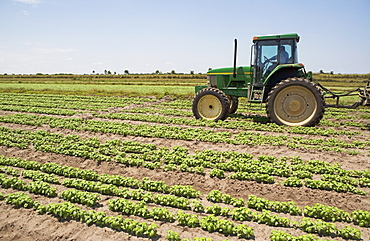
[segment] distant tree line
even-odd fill
[[[154,72],[150,74],[159,74],[157,75],[162,74],[188,74],[186,73],[176,73],[176,71],[175,70],[171,70],[170,72],[165,73],[161,72],[163,71],[157,70]],[[108,75],[112,75],[112,72],[109,70],[103,70],[105,71],[101,74]],[[131,73],[127,69],[123,71],[123,74],[127,75]],[[196,72],[192,70],[188,73],[191,75],[194,75],[195,73]],[[92,74],[97,75],[99,75],[99,73],[98,73],[94,70],[93,69]],[[118,74],[115,70],[115,72],[113,72],[113,75],[117,75]],[[134,73],[137,74],[141,74],[139,73]],[[200,74],[204,74],[202,73],[197,73]]]

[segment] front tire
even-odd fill
[[[239,103],[238,97],[234,96],[228,96],[229,98],[230,107],[229,110],[229,114],[233,114],[237,111]]]
[[[271,121],[279,125],[296,126],[314,126],[319,123],[323,116],[325,103],[323,95],[320,89],[312,82],[306,79],[300,78],[289,78],[278,83],[269,93],[267,99],[266,112]]]
[[[194,115],[196,119],[204,119],[217,121],[226,119],[229,112],[230,105],[227,96],[220,90],[216,88],[209,87],[199,91],[194,98],[192,106],[192,110]]]

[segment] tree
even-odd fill
[[[173,70],[172,69],[171,74],[176,74],[175,70]]]
[[[124,70],[124,74],[129,74],[129,70],[125,69],[127,70]]]
[[[191,75],[194,75],[194,71],[192,69],[190,72]]]
[[[157,71],[156,69],[155,74],[161,74],[161,73],[158,69]]]
[[[95,74],[95,70],[94,71],[93,69],[92,74]]]

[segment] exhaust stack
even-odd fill
[[[236,69],[237,53],[237,39],[234,39],[234,66],[233,77],[236,78]]]

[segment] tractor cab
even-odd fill
[[[265,82],[275,71],[274,71],[279,65],[294,64],[298,63],[297,44],[299,41],[299,36],[296,34],[286,34],[282,35],[275,35],[255,36],[253,39],[252,51],[251,64],[254,70],[253,75],[253,86],[263,86]]]

